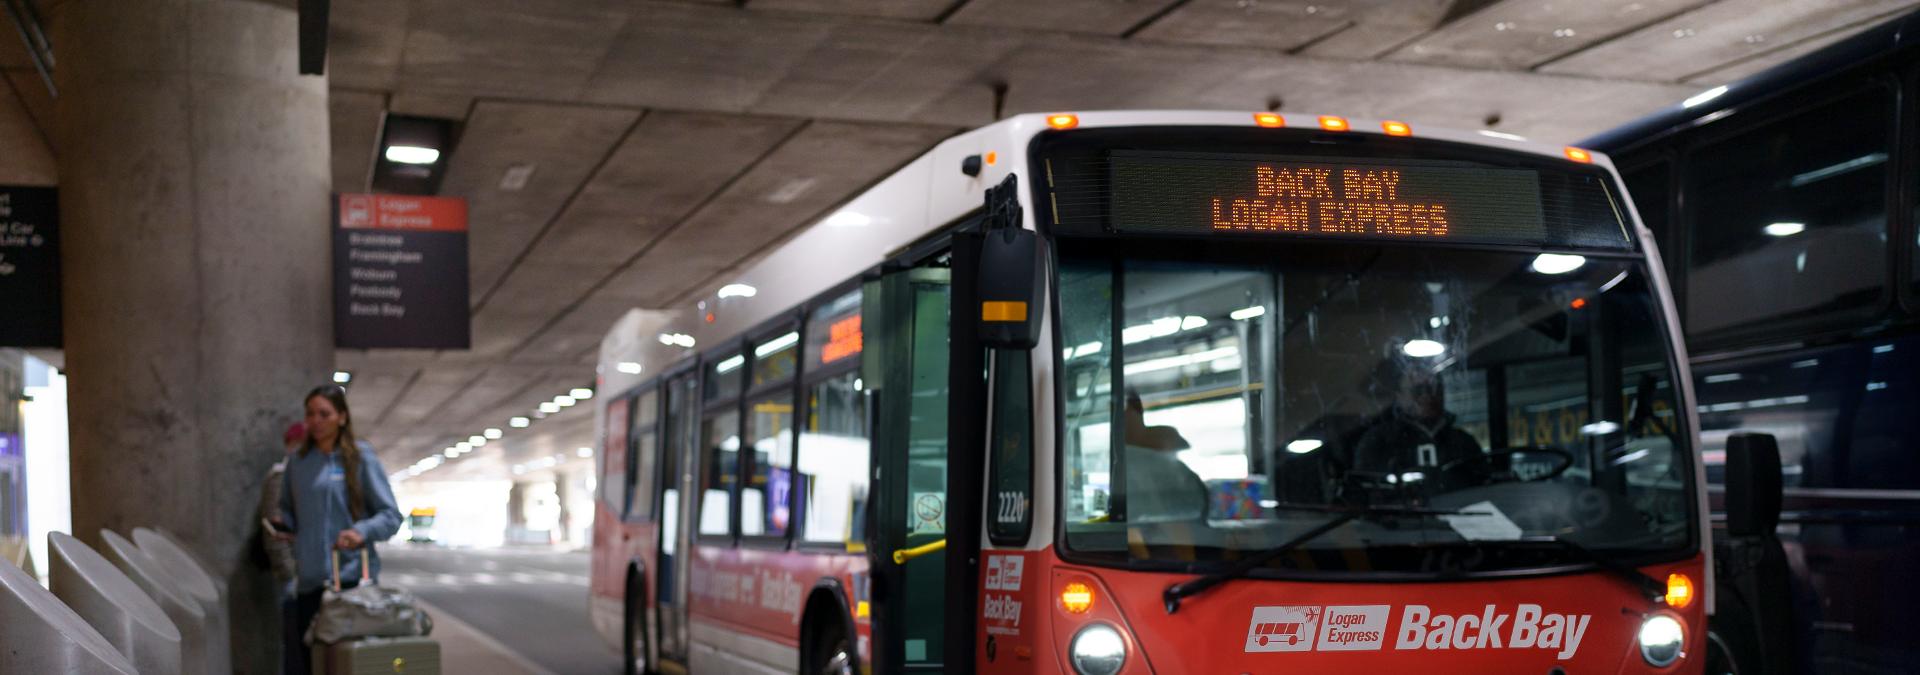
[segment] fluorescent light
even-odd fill
[[[513,473],[518,474],[524,474],[526,471],[526,467],[523,465],[513,465]]]
[[[789,332],[757,346],[754,351],[756,357],[765,357],[797,344],[798,338],[797,332]]]
[[[350,382],[351,376],[349,373],[342,371],[338,371],[333,374],[333,382],[344,384]]]
[[[1585,257],[1578,255],[1548,254],[1539,254],[1529,268],[1538,273],[1551,275],[1567,273],[1577,269],[1584,265]]]
[[[1182,323],[1182,317],[1165,317],[1146,324],[1123,328],[1122,335],[1123,344],[1132,344],[1178,332]]]
[[[472,436],[468,439],[468,443],[475,447],[480,447],[485,445],[488,440],[484,436]]]
[[[399,163],[425,165],[435,164],[441,155],[437,149],[423,147],[394,145],[386,147],[385,156],[387,160]]]
[[[569,395],[577,400],[587,400],[592,398],[594,394],[593,390],[588,388],[575,388],[570,391]]]
[[[637,374],[641,373],[643,369],[640,363],[632,362],[621,362],[616,365],[616,370],[622,373],[631,374]]]
[[[1100,352],[1103,348],[1103,343],[1096,341],[1083,344],[1068,350],[1068,358],[1076,358],[1091,355]]]
[[[1585,435],[1604,435],[1618,431],[1622,427],[1617,423],[1603,420],[1582,426],[1578,430]]]
[[[461,452],[465,452],[471,450],[473,446],[470,442],[463,442],[455,443],[454,447]]]
[[[1782,237],[1800,233],[1805,230],[1805,224],[1794,222],[1776,222],[1763,227],[1766,234],[1777,237]]]
[[[1408,472],[1399,475],[1399,477],[1402,483],[1409,483],[1424,480],[1424,474],[1420,472]]]
[[[1736,373],[1727,374],[1709,375],[1704,378],[1705,382],[1710,383],[1717,383],[1742,380],[1741,374]]]
[[[1228,316],[1234,320],[1246,320],[1262,316],[1267,312],[1264,306],[1253,306],[1231,312]]]
[[[757,291],[754,287],[744,284],[735,283],[723,286],[718,292],[718,297],[722,298],[733,297],[752,297],[756,295]]]
[[[724,374],[740,367],[744,364],[744,355],[734,355],[716,364],[716,372]]]
[[[672,345],[678,345],[684,347],[691,348],[695,346],[695,340],[692,336],[684,334],[675,333],[671,334],[660,334],[659,339],[663,344]]]
[[[562,407],[568,407],[576,404],[577,400],[571,396],[561,395],[554,398],[552,403]]]
[[[503,435],[503,431],[497,428],[488,428],[483,431],[483,436],[489,439],[500,439]]]
[[[1181,320],[1181,330],[1190,330],[1206,326],[1208,322],[1204,317],[1196,316],[1188,316]]]
[[[1722,85],[1695,95],[1685,100],[1682,105],[1688,108],[1701,105],[1715,99],[1728,92],[1728,86]]]
[[[1488,130],[1479,130],[1479,134],[1490,137],[1516,141],[1520,141],[1524,142],[1529,140],[1521,136]]]
[[[1126,364],[1123,370],[1123,375],[1130,375],[1161,370],[1195,364],[1211,362],[1215,360],[1238,357],[1238,347],[1225,347],[1197,353],[1154,359],[1136,363]]]
[[[448,448],[442,452],[445,457],[451,458],[455,457],[459,454],[458,451],[452,448]]]
[[[873,219],[869,216],[851,211],[841,211],[832,215],[824,221],[826,225],[838,227],[856,227],[870,225]]]
[[[547,414],[557,413],[562,409],[557,403],[549,402],[544,402],[538,405],[538,410],[543,413],[549,413]]]
[[[1407,342],[1401,349],[1405,354],[1415,357],[1430,357],[1437,356],[1445,352],[1445,347],[1436,341],[1421,339],[1416,339]]]
[[[530,424],[530,420],[526,417],[517,417],[519,416],[510,418],[509,423],[509,427],[520,428],[528,427]]]
[[[1288,443],[1286,447],[1289,452],[1297,454],[1301,454],[1311,452],[1320,448],[1323,444],[1322,440],[1314,439],[1300,439]]]
[[[578,456],[584,458],[593,456],[593,449],[590,447],[580,447],[577,452]]]
[[[1810,183],[1844,174],[1856,170],[1884,163],[1889,159],[1888,153],[1873,153],[1861,157],[1793,176],[1788,182],[1791,187],[1800,187]]]

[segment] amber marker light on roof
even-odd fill
[[[997,164],[997,153],[993,152],[987,152],[984,157],[986,164],[990,166]]]
[[[1324,129],[1330,131],[1350,131],[1350,126],[1348,121],[1341,117],[1329,116],[1321,116],[1319,119],[1320,126]]]
[[[1592,163],[1592,156],[1588,151],[1574,147],[1565,147],[1564,151],[1567,158],[1574,161],[1584,163]]]
[[[1049,126],[1055,129],[1071,129],[1077,127],[1079,121],[1076,115],[1068,114],[1055,114],[1047,116],[1047,122]]]
[[[1283,116],[1273,113],[1256,113],[1254,116],[1255,121],[1258,126],[1270,128],[1278,128],[1286,126]]]
[[[1694,596],[1694,586],[1690,578],[1683,574],[1675,573],[1669,576],[1667,580],[1667,590],[1664,597],[1666,604],[1676,609],[1686,608],[1692,601]]]
[[[1386,134],[1394,136],[1408,136],[1412,135],[1411,129],[1407,124],[1391,121],[1383,121],[1382,126],[1383,130]]]
[[[1061,595],[1063,607],[1070,613],[1083,614],[1090,610],[1093,600],[1093,595],[1089,585],[1075,582],[1067,585]]]

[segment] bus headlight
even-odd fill
[[[1114,675],[1120,671],[1126,656],[1125,641],[1113,627],[1095,622],[1077,632],[1069,645],[1070,662],[1074,671],[1080,675]]]
[[[1683,644],[1683,630],[1681,624],[1673,618],[1665,615],[1657,615],[1648,619],[1639,631],[1638,640],[1642,656],[1651,665],[1658,667],[1671,665],[1680,657]]]

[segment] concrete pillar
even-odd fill
[[[555,479],[556,499],[559,509],[556,527],[559,531],[555,539],[571,543],[580,543],[571,541],[572,524],[571,519],[572,482],[575,477],[568,473],[555,471]]]
[[[74,530],[96,548],[101,527],[125,534],[140,525],[173,531],[229,584],[233,666],[239,673],[271,673],[280,661],[276,591],[267,574],[248,563],[258,495],[268,467],[280,456],[283,425],[300,418],[303,392],[328,381],[333,362],[329,271],[330,158],[326,79],[297,75],[296,14],[284,5],[245,0],[41,0],[58,57],[54,137],[60,182]]]

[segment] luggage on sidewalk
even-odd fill
[[[333,552],[334,585],[325,591],[320,609],[313,621],[305,638],[310,645],[334,643],[352,637],[396,637],[429,635],[432,628],[432,621],[418,605],[408,590],[374,584],[369,577],[366,548],[362,548],[361,583],[357,587],[341,590],[339,579],[339,552]]]
[[[351,638],[338,643],[315,645],[312,651],[312,675],[441,675],[441,651],[438,641],[428,637],[394,637],[390,638]]]

